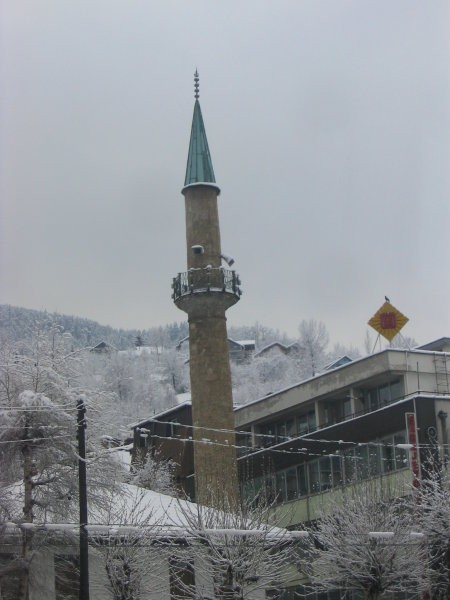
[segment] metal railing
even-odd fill
[[[202,292],[224,292],[231,293],[239,297],[242,293],[239,287],[241,283],[239,277],[236,272],[219,267],[220,268],[213,268],[191,269],[186,272],[180,273],[173,279],[172,286],[173,291],[171,299],[175,300],[182,296]]]

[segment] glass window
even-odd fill
[[[176,425],[175,427],[174,422],[170,421],[167,423],[166,424],[166,436],[169,437],[174,437],[175,433]]]
[[[243,491],[245,498],[251,501],[255,500],[259,495],[264,495],[265,491],[264,486],[265,482],[263,477],[257,477],[253,479],[246,479],[242,485]]]
[[[340,456],[331,456],[332,472],[332,486],[335,487],[342,485],[343,481],[342,472],[342,461]]]
[[[282,502],[286,501],[286,473],[284,471],[276,473],[276,498],[277,502]]]
[[[343,401],[343,415],[344,419],[348,419],[352,415],[351,404],[351,399],[349,398]]]
[[[307,495],[308,491],[307,483],[306,466],[305,464],[302,464],[297,467],[298,490],[299,496],[302,496]]]
[[[316,411],[312,410],[304,414],[297,417],[297,431],[298,435],[303,435],[316,429],[316,421],[315,412]]]
[[[399,381],[391,382],[391,393],[390,391],[392,401],[401,398],[403,394],[402,391],[402,387],[400,379]]]
[[[379,403],[377,389],[374,389],[369,391],[369,405],[370,411],[373,411],[378,409],[379,407]]]
[[[380,464],[380,446],[376,445],[371,446],[370,444],[368,447],[368,464],[369,476],[375,476],[379,475],[381,469]]]
[[[315,430],[317,426],[316,421],[316,417],[315,410],[313,410],[308,413],[308,423],[309,431],[313,431]]]
[[[250,430],[240,430],[237,434],[238,439],[240,447],[241,446],[252,447],[252,434]]]
[[[293,419],[289,419],[286,423],[286,436],[289,437],[294,437],[296,433],[295,430],[295,420]]]
[[[286,482],[287,500],[291,500],[297,498],[298,494],[297,479],[297,472],[296,468],[291,468],[286,471]]]
[[[390,392],[390,385],[386,385],[379,388],[379,398],[380,406],[384,406],[390,403],[391,399]]]
[[[148,433],[141,432],[139,435],[139,439],[138,437],[139,442],[138,444],[139,448],[147,448],[148,444]]]
[[[267,502],[271,503],[272,502],[276,499],[276,492],[275,479],[272,477],[266,477],[265,481],[265,485]]]
[[[358,479],[366,479],[369,475],[369,469],[368,450],[368,446],[358,446],[355,450],[355,456],[357,460],[357,471],[356,475]]]
[[[285,440],[286,438],[286,423],[284,421],[277,423],[277,441],[281,442]]]
[[[349,484],[356,480],[356,474],[357,470],[355,465],[356,461],[353,448],[345,451],[344,457],[345,484]]]
[[[383,447],[382,445],[382,468],[383,472],[390,472],[395,470],[395,458],[394,449],[392,445],[392,438],[382,440]]]
[[[306,414],[302,415],[300,415],[297,419],[297,431],[299,435],[303,435],[308,432],[308,418]]]
[[[319,461],[315,460],[308,463],[309,488],[310,493],[316,493],[320,491]]]
[[[332,480],[331,461],[329,456],[326,456],[319,459],[320,474],[320,478],[321,490],[326,490],[332,488]]]
[[[270,423],[272,424],[267,424],[261,425],[259,431],[260,435],[257,438],[259,446],[267,447],[273,445],[275,442],[275,435],[274,437],[275,428],[274,424]]]
[[[408,452],[405,448],[401,448],[395,447],[395,465],[396,469],[401,469],[407,467],[409,463],[408,458]],[[394,445],[401,444],[406,444],[406,437],[404,433],[400,433],[395,435],[394,436]]]

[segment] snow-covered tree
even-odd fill
[[[26,523],[63,520],[77,512],[75,506],[78,500],[78,458],[76,452],[77,413],[76,400],[80,393],[79,374],[83,366],[81,353],[72,351],[70,341],[58,325],[54,324],[49,328],[38,328],[27,343],[5,344],[0,352],[0,480],[3,517],[21,523]],[[88,460],[92,462],[88,471],[95,491],[110,484],[111,469],[115,469],[108,454],[100,450],[100,444],[95,445],[99,435],[94,418],[89,424]],[[21,526],[22,548],[20,559],[25,564],[29,564],[35,553],[32,529]],[[28,596],[28,567],[22,570],[20,598],[26,600]],[[91,397],[92,404],[101,409],[95,397]]]
[[[307,560],[302,562],[302,568],[315,588],[320,591],[340,590],[344,592],[359,592],[367,600],[377,600],[387,593],[406,592],[412,596],[424,589],[425,561],[425,545],[416,525],[411,518],[412,507],[410,498],[392,500],[383,496],[374,484],[358,484],[342,492],[342,496],[331,508],[330,512],[322,514],[314,527],[309,528],[311,542],[307,550]]]
[[[329,341],[329,334],[323,322],[312,319],[302,321],[299,326],[299,342],[304,353],[304,363],[307,369],[307,376],[314,376],[318,371],[326,362],[326,356],[325,351]]]
[[[9,466],[5,471],[6,476],[1,483],[4,489],[3,517],[19,522],[30,523],[34,521],[36,506],[42,518],[50,508],[56,514],[68,514],[70,506],[77,494],[76,465],[73,443],[75,436],[75,420],[71,418],[63,405],[58,405],[42,394],[28,390],[20,393],[17,399],[11,398],[11,403],[0,411],[0,464]],[[20,558],[24,564],[29,564],[33,557],[33,531],[23,527],[22,532],[22,548]],[[28,599],[28,568],[23,568],[19,598]]]
[[[358,358],[361,356],[360,352],[358,348],[354,346],[347,346],[339,343],[335,343],[332,348],[332,350],[327,353],[327,360],[330,364],[334,360],[346,355],[353,360]]]
[[[189,364],[184,355],[177,350],[169,349],[163,356],[162,364],[163,374],[165,374],[166,378],[169,382],[171,381],[174,389],[177,394],[189,392],[190,389]]]
[[[134,485],[171,496],[175,496],[179,495],[179,491],[176,485],[174,474],[177,465],[171,460],[163,460],[159,455],[157,451],[153,454],[149,453],[145,454],[145,460],[143,464],[134,464],[130,475],[128,479]]]
[[[411,349],[417,347],[418,345],[417,341],[413,337],[405,336],[400,333],[398,333],[391,341],[389,345],[390,348]]]
[[[448,467],[442,464],[438,457],[437,458],[426,465],[426,475],[419,488],[414,491],[417,498],[416,512],[427,541],[428,561],[429,565],[428,578],[428,588],[434,600],[443,600],[450,597],[450,479]]]
[[[273,586],[277,587],[289,585],[294,575],[291,568],[295,560],[294,548],[296,541],[287,530],[276,527],[270,514],[270,507],[262,503],[245,503],[239,508],[227,503],[225,498],[221,498],[217,504],[223,505],[223,511],[200,505],[179,505],[179,513],[185,525],[187,546],[173,545],[172,554],[178,564],[193,565],[196,574],[201,574],[201,579],[195,582],[184,579],[185,569],[180,572],[176,586],[184,596],[205,598],[212,597],[233,600],[241,600],[254,597],[263,590]],[[213,581],[213,591],[209,587]],[[175,570],[174,577],[178,576]]]
[[[93,522],[98,521],[102,523],[100,530],[92,535],[91,541],[103,559],[112,600],[138,600],[148,597],[149,591],[156,593],[161,591],[163,566],[167,560],[166,554],[156,549],[152,551],[152,546],[160,530],[160,520],[151,505],[145,491],[133,486],[122,485],[119,494],[105,494],[103,505],[97,516],[93,515]],[[151,561],[151,576],[149,567]],[[97,529],[94,524],[93,531]]]
[[[161,367],[154,356],[143,348],[139,348],[125,352],[100,354],[87,352],[85,367],[80,380],[83,387],[94,392],[103,406],[108,405],[108,419],[103,432],[123,439],[129,434],[129,424],[175,403],[175,392],[172,385],[167,382],[161,373]]]

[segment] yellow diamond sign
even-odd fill
[[[367,323],[390,342],[400,331],[409,319],[393,306],[390,302],[386,301]]]

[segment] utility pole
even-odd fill
[[[86,411],[84,401],[84,397],[80,396],[77,401],[77,429],[78,451],[79,458],[78,462],[79,468],[79,499],[80,533],[79,541],[80,563],[79,590],[79,600],[89,600],[89,574],[88,551],[88,534],[87,530],[88,518],[87,495],[85,435],[86,425],[85,415]]]

